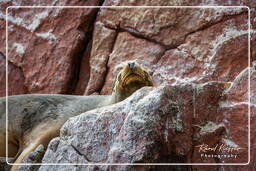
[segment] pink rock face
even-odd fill
[[[8,65],[8,71],[9,75],[8,82],[8,95],[25,94],[27,93],[27,90],[25,86],[24,85],[24,77],[21,68],[16,67],[16,66],[9,62]],[[6,61],[5,57],[1,54],[0,55],[0,78],[3,78],[1,79],[0,90],[0,96],[6,96]]]
[[[10,9],[8,35],[9,33],[9,61],[21,68],[24,76],[24,85],[29,93],[52,93],[75,94],[111,94],[115,78],[123,62],[133,59],[149,70],[152,75],[156,86],[166,82],[175,85],[185,81],[200,83],[214,80],[227,81],[232,81],[238,73],[246,67],[248,62],[247,37],[247,8],[203,8],[199,9],[189,8],[147,8],[143,9],[133,8],[100,9],[95,22],[93,17],[97,9],[80,9],[76,10],[70,9],[38,9]],[[144,5],[154,5],[149,2],[131,2],[105,1],[103,5]],[[156,2],[159,5],[199,5],[201,2],[189,3],[185,1]],[[55,5],[96,5],[96,1],[88,1],[84,4],[75,1],[71,3],[56,1]],[[1,9],[2,14],[8,5],[30,5],[25,1],[20,2],[5,3]],[[255,40],[255,34],[253,30],[251,37],[253,47]],[[237,5],[236,1],[225,5]],[[256,52],[252,49],[252,61]],[[250,2],[245,2],[246,5],[253,6]],[[2,24],[0,30],[5,31]],[[94,23],[94,29],[90,28]],[[2,34],[2,40],[6,36]],[[252,19],[254,14],[252,9]],[[90,35],[93,30],[93,36]]]
[[[123,65],[122,64],[129,60],[134,60],[138,61],[139,64],[147,68],[148,68],[149,73],[151,71],[152,65],[156,63],[162,55],[164,51],[164,47],[163,49],[160,45],[147,41],[146,40],[137,38],[128,33],[124,32],[118,34],[115,43],[112,53],[110,54],[107,66],[108,66],[108,73],[106,76],[106,80],[104,86],[102,87],[101,94],[111,94],[114,84],[115,79],[118,73],[121,69]]]
[[[240,13],[245,10],[246,12],[246,8],[237,10],[218,8],[219,9],[189,8],[143,8],[138,10],[138,8],[126,8],[122,9],[102,9],[100,15],[100,19],[103,23],[112,28],[120,28],[132,33],[137,34],[151,40],[153,40],[167,47],[175,47],[182,43],[185,39],[187,35],[198,30],[208,26],[221,20],[227,15],[235,15]],[[156,1],[150,4],[151,6],[155,4],[159,6],[163,5],[164,6],[168,5],[185,6],[189,4],[190,6],[199,4],[198,2],[194,3],[193,2],[189,3],[186,1],[172,1],[168,2],[162,1]],[[114,1],[110,0],[103,3],[106,5],[116,5],[120,6],[125,5],[149,5],[149,2],[142,3],[133,1],[134,2]]]
[[[225,139],[221,140],[230,144],[234,141],[241,145],[238,145],[244,149],[238,154],[240,158],[244,159],[244,162],[248,162],[248,146],[249,136],[248,132],[249,126],[249,119],[248,121],[249,113],[248,114],[250,108],[250,154],[251,152],[250,159],[251,162],[255,161],[255,148],[256,150],[255,141],[255,126],[254,121],[256,114],[255,112],[256,110],[255,106],[256,102],[255,98],[256,92],[256,78],[255,63],[250,70],[246,69],[238,75],[231,86],[227,91],[225,100],[220,102],[220,111],[222,111],[224,116],[225,124],[228,129],[227,135],[232,141],[228,141],[228,143]],[[245,167],[240,166],[240,169],[253,169],[253,164],[248,165],[250,166]],[[228,160],[231,162],[235,162],[237,160]],[[249,92],[249,86],[250,88],[250,95]],[[250,103],[248,102],[250,97]],[[250,85],[249,84],[249,78],[250,80]],[[232,145],[237,145],[236,143]],[[226,168],[231,168],[230,166]]]
[[[244,14],[219,23],[190,35],[186,38],[185,43],[179,46],[175,49],[166,51],[165,55],[160,59],[157,65],[158,70],[155,71],[153,75],[154,79],[157,84],[161,84],[163,82],[168,82],[172,84],[178,84],[182,82],[191,81],[197,83],[215,80],[222,81],[232,81],[248,64],[248,39],[246,14]]]
[[[90,59],[89,63],[90,65],[90,78],[88,84],[84,93],[87,95],[97,92],[98,93],[100,93],[102,86],[104,85],[105,79],[107,72],[107,65],[109,58],[109,56],[113,48],[113,44],[116,38],[116,31],[111,29],[106,28],[102,23],[96,21],[93,36],[93,41]]]
[[[85,49],[86,42],[88,42],[89,30],[97,9],[81,9],[47,8],[8,8],[8,60],[14,65],[20,68],[24,77],[24,85],[28,91],[28,93],[73,93],[76,86],[75,83],[79,81],[75,76],[80,71],[80,58],[82,58],[82,49]],[[86,1],[88,2],[81,3],[75,2],[75,5],[97,5],[99,1]],[[61,5],[73,5],[66,2],[62,2]],[[60,2],[56,2],[55,5],[60,4]],[[14,1],[12,5],[17,5]],[[82,68],[86,68],[83,65]]]

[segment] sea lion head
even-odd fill
[[[115,101],[121,101],[128,97],[132,94],[137,90],[145,86],[153,86],[153,82],[151,77],[149,73],[141,66],[135,62],[133,61],[129,61],[124,65],[122,69],[117,76],[115,84],[113,91],[115,93],[116,99]]]

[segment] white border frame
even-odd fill
[[[251,62],[250,55],[250,36],[250,8],[247,6],[8,6],[6,9],[6,163],[9,165],[84,165],[88,166],[93,165],[131,165],[135,166],[142,165],[248,165],[250,162],[250,113],[251,115],[250,108],[250,60]],[[247,8],[248,12],[248,23],[247,21],[248,27],[248,69],[249,67],[248,76],[248,130],[248,161],[245,163],[18,163],[20,164],[13,163],[9,163],[7,156],[8,152],[8,18],[8,9],[10,8]]]

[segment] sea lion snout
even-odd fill
[[[131,69],[135,68],[135,62],[128,62],[128,67]]]

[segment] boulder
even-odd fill
[[[156,83],[160,83],[164,81],[168,82],[171,84],[178,84],[183,81],[187,81],[199,83],[213,80],[224,81],[232,81],[242,70],[248,66],[248,45],[247,22],[246,20],[247,14],[239,15],[229,20],[218,23],[210,27],[197,32],[188,36],[184,44],[181,45],[174,49],[166,51],[164,56],[160,60],[157,65],[158,70],[155,71],[153,76]],[[242,44],[238,49],[238,47],[240,43]]]
[[[99,163],[180,163],[193,162],[194,158],[190,158],[196,146],[200,139],[196,136],[206,136],[214,142],[219,142],[226,129],[221,119],[216,118],[223,118],[214,113],[218,105],[218,100],[222,97],[222,93],[228,88],[227,83],[223,82],[210,82],[202,85],[190,84],[185,84],[181,86],[176,86],[164,85],[155,88],[147,87],[140,89],[127,99],[117,104],[89,111],[78,116],[69,119],[61,129],[60,136],[51,141],[42,161],[44,163],[82,163],[86,164]],[[149,169],[156,169],[159,167],[147,166],[131,166],[127,165],[119,166],[103,166],[100,165],[92,167],[105,170],[109,169],[114,170],[129,170],[138,168]],[[65,170],[64,166],[48,166],[44,165],[39,168],[40,171],[52,169]],[[83,169],[91,167],[74,165],[67,168],[73,170],[78,167]],[[196,125],[208,127],[208,129],[196,129]],[[189,168],[180,166],[169,166],[168,169],[177,168]],[[200,105],[205,106],[204,111],[196,110]],[[215,163],[215,160],[210,160],[211,163]],[[196,99],[203,99],[197,102]],[[207,122],[211,121],[211,125]]]
[[[63,94],[68,93],[70,94],[74,92],[79,78],[78,76],[80,71],[80,62],[83,58],[83,54],[89,41],[90,36],[92,29],[92,23],[94,22],[94,18],[98,9],[94,8],[85,10],[81,8],[77,9],[73,8],[8,8],[8,60],[16,67],[20,69],[17,74],[21,74],[24,78],[23,85],[22,86],[27,88],[27,92],[21,92],[17,91],[12,94],[37,93],[61,93]],[[34,4],[33,1],[7,1],[2,3],[5,7],[13,5],[19,6],[28,5],[38,5],[81,6],[99,5],[99,1],[90,0],[88,1],[74,1],[70,2],[65,0],[61,1],[57,0],[51,4],[47,1],[38,2]],[[2,7],[0,17],[5,20],[5,8]]]
[[[39,145],[37,148],[26,157],[24,159],[22,162],[22,163],[26,163],[26,165],[20,165],[17,169],[17,171],[34,171],[39,169],[40,165],[28,165],[28,163],[33,164],[40,163],[44,155],[44,149],[43,145]]]
[[[11,169],[11,165],[8,165],[6,162],[8,159],[8,162],[13,162],[13,158],[8,158],[6,161],[6,158],[4,157],[0,157],[0,170],[3,171],[9,171]]]

